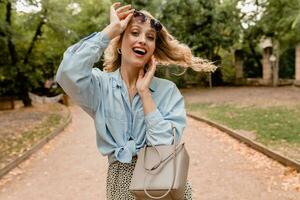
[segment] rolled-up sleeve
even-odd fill
[[[183,97],[178,89],[174,83],[172,88],[165,94],[164,99],[165,99],[163,105],[161,105],[161,111],[158,107],[155,111],[149,113],[145,116],[146,132],[146,141],[148,145],[154,145],[173,144],[173,138],[172,123],[175,128],[176,132],[177,142],[181,140],[184,128],[186,127],[186,114],[184,102],[184,98]]]
[[[108,45],[110,40],[108,36],[101,32],[97,32],[92,34],[75,44],[71,46],[66,50],[64,54],[63,59],[58,69],[56,76],[56,80],[63,89],[71,98],[73,100],[82,107],[90,114],[94,112],[96,107],[100,101],[101,96],[101,92],[103,85],[101,82],[103,73],[100,69],[93,68],[94,63],[98,61]]]

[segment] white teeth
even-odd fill
[[[137,50],[142,52],[144,53],[147,52],[143,49],[139,48],[135,48],[132,50]]]

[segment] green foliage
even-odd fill
[[[292,63],[294,59],[291,55],[291,50],[300,40],[300,0],[263,0],[253,1],[263,13],[255,12],[251,17],[242,14],[238,5],[249,1],[243,0],[174,0],[170,1],[148,0],[122,0],[123,5],[130,3],[138,10],[144,9],[149,11],[164,24],[171,34],[175,36],[178,40],[190,46],[195,56],[201,56],[221,64],[220,72],[213,74],[213,81],[220,84],[231,83],[234,79],[233,52],[237,49],[244,51],[246,77],[261,77],[261,51],[258,45],[263,36],[269,36],[280,42],[282,57],[280,72],[281,77],[291,77],[294,71]],[[45,81],[54,76],[62,57],[63,53],[67,47],[93,32],[102,30],[109,21],[109,8],[112,2],[108,0],[76,0],[44,0],[40,1],[41,6],[39,11],[27,13],[16,11],[16,0],[0,1],[0,54],[1,58],[0,63],[0,95],[14,94],[20,96],[23,90],[37,90],[42,89]],[[207,74],[201,74],[188,70],[184,76],[180,77],[173,76],[164,69],[159,74],[163,77],[168,78],[183,86],[188,82],[198,82],[203,85],[207,85]],[[26,0],[27,5],[39,5],[37,0]],[[242,28],[241,21],[248,24],[248,28]],[[183,71],[175,67],[169,70],[180,72]],[[7,10],[7,4],[11,2],[11,10]],[[10,22],[6,19],[10,12]]]
[[[282,53],[280,57],[279,70],[279,77],[282,78],[287,78],[294,79],[295,77],[295,48],[292,48],[288,49],[283,52]]]
[[[237,1],[225,1],[221,3],[217,0],[208,1],[202,0],[175,0],[173,1],[163,1],[161,8],[159,17],[161,20],[171,33],[181,41],[192,47],[193,51],[196,56],[202,56],[211,59],[217,54],[220,48],[230,48],[238,38],[239,30],[238,10],[235,7]]]
[[[91,0],[75,2],[71,0],[44,0],[40,2],[41,4],[41,10],[37,12],[32,12],[28,13],[16,11],[16,1],[12,1],[12,5],[11,10],[6,10],[6,1],[0,3],[0,11],[4,11],[0,13],[0,47],[1,49],[0,56],[7,59],[0,60],[0,95],[5,95],[10,94],[20,96],[23,88],[19,86],[23,84],[29,90],[35,90],[43,87],[45,80],[53,78],[66,48],[83,37],[93,32],[101,30],[108,22],[108,11],[110,3],[108,0]],[[17,56],[13,59],[8,43],[10,37]],[[11,24],[6,19],[6,13],[11,12]],[[35,5],[37,1],[25,1],[29,5]],[[39,24],[42,27],[39,29]]]
[[[281,48],[284,48],[286,44],[288,47],[288,41],[295,42],[300,41],[300,34],[299,36],[300,27],[299,18],[300,14],[299,10],[300,10],[300,0],[269,0],[265,5],[265,11],[261,19],[257,25],[259,28],[260,26],[265,35],[273,37],[280,41],[285,41],[285,43],[281,44]]]
[[[122,5],[127,4],[131,4],[134,9],[139,10],[145,10],[151,13],[154,17],[158,17],[158,16],[160,12],[160,8],[162,4],[162,1],[160,0],[119,0],[121,1],[117,1],[122,3]]]
[[[245,53],[246,56],[245,67],[246,76],[251,77],[261,77],[261,54],[259,44],[263,37],[269,37],[279,42],[280,50],[280,58],[284,60],[280,60],[280,77],[292,77],[291,73],[294,71],[294,64],[290,64],[294,61],[294,56],[295,54],[290,51],[291,55],[281,55],[287,50],[295,47],[296,44],[300,42],[300,11],[300,0],[259,0],[254,2],[261,12],[254,12],[252,17],[246,19],[242,18],[249,26],[248,28],[243,30],[243,36],[242,49]],[[239,2],[246,2],[246,0],[242,0]],[[257,16],[261,16],[258,20]]]
[[[159,18],[171,33],[180,41],[188,45],[192,50],[194,55],[209,59],[218,63],[221,63],[221,59],[218,54],[223,49],[229,49],[239,39],[239,13],[236,7],[237,1],[233,0],[227,0],[222,3],[217,0],[208,1],[202,0],[176,0],[172,1],[163,1],[159,11]],[[187,79],[192,82],[196,79],[200,85],[207,85],[207,74],[199,74],[194,72],[192,73],[188,73]],[[223,67],[221,70],[214,73],[212,78],[214,83],[220,84],[223,82],[222,73]]]
[[[228,84],[233,83],[233,82],[235,78],[235,69],[233,59],[234,61],[234,54],[230,51],[222,50],[224,51],[220,51],[220,54],[222,58],[222,65],[221,63],[222,68],[222,72],[224,84]]]

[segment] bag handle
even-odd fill
[[[173,172],[173,176],[172,183],[167,192],[164,194],[160,196],[153,196],[149,194],[145,186],[146,184],[146,182],[147,174],[151,174],[153,175],[156,173],[152,173],[150,172],[156,169],[161,165],[162,161],[162,157],[160,153],[154,145],[149,141],[152,146],[158,153],[160,159],[159,163],[158,163],[150,169],[147,169],[145,166],[145,157],[147,148],[147,144],[143,153],[144,163],[144,169],[148,172],[145,177],[144,182],[144,191],[147,196],[153,199],[159,199],[163,198],[169,194],[171,190],[174,185],[176,173],[176,136],[176,130],[173,124],[171,122],[173,134],[173,144],[174,150],[172,154],[170,155],[175,158],[174,159],[173,162],[174,162],[173,166],[174,166]],[[158,170],[157,174],[159,172]]]

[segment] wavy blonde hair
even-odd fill
[[[156,43],[156,47],[154,53],[153,53],[155,57],[158,64],[166,66],[171,65],[177,65],[186,69],[185,70],[189,67],[196,71],[210,72],[214,72],[217,68],[213,63],[205,59],[198,57],[193,56],[190,48],[186,44],[181,43],[177,40],[168,32],[164,26],[157,35]],[[104,53],[104,71],[111,72],[115,70],[120,67],[121,63],[121,55],[117,52],[117,48],[121,45],[122,39],[124,32],[121,35],[111,40],[108,47]],[[141,12],[150,18],[155,19],[149,12],[143,10],[139,12]]]

